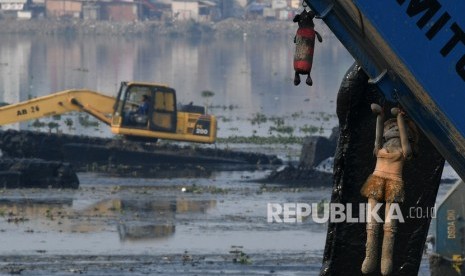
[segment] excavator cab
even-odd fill
[[[186,109],[177,110],[177,106],[176,93],[174,89],[161,84],[145,83],[122,82],[114,105],[114,111],[111,122],[112,132],[125,135],[125,136],[156,140],[157,138],[165,139],[198,142],[213,143],[216,139],[216,119],[214,116]]]
[[[150,84],[129,84],[123,81],[115,105],[115,113],[114,117],[121,117],[118,120],[120,127],[151,130],[155,131],[172,132],[176,132],[176,95],[174,89],[168,87]]]

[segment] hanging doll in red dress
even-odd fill
[[[312,11],[307,11],[305,8],[302,13],[298,14],[294,17],[293,22],[297,22],[299,27],[296,34],[294,38],[294,42],[296,45],[294,59],[294,71],[295,69],[294,85],[299,85],[301,81],[300,78],[300,74],[307,75],[306,84],[310,86],[313,84],[312,78],[310,77],[310,73],[312,68],[315,40],[315,35],[320,43],[322,42],[322,38],[320,34],[314,30],[314,26],[313,18],[315,17],[315,13]]]

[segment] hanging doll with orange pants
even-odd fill
[[[391,275],[393,264],[392,258],[395,238],[395,234],[397,230],[397,220],[391,217],[390,207],[392,203],[401,203],[404,199],[404,190],[403,186],[402,173],[404,161],[412,158],[412,148],[417,141],[418,134],[415,125],[410,120],[405,121],[403,112],[397,108],[390,110],[395,117],[384,122],[384,114],[382,108],[376,104],[372,104],[371,109],[377,116],[374,154],[377,158],[375,170],[367,179],[361,190],[361,194],[368,198],[368,208],[374,208],[379,202],[386,202],[385,208],[384,231],[381,256],[381,275]],[[378,240],[381,224],[372,216],[367,218],[366,232],[367,230],[366,255],[361,268],[362,273],[367,274],[372,272],[378,267]]]

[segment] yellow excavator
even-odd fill
[[[86,112],[112,128],[110,129],[114,133],[141,140],[154,141],[161,139],[205,143],[215,143],[217,131],[217,121],[215,116],[206,114],[203,106],[190,105],[177,106],[175,90],[165,85],[154,83],[130,82],[122,82],[117,97],[107,96],[97,92],[88,90],[68,90],[14,104],[0,107],[0,125],[13,123],[72,112]]]

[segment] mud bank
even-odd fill
[[[339,130],[336,126],[333,130],[329,138],[318,136],[312,136],[305,138],[301,150],[299,164],[296,166],[291,165],[273,170],[269,176],[262,182],[278,183],[299,186],[331,186],[333,177],[332,163],[324,164],[322,165],[321,163],[331,157],[333,157],[335,152],[339,135]],[[316,168],[320,166],[324,166],[321,168]]]
[[[142,171],[156,173],[161,171],[185,169],[210,170],[221,170],[244,169],[259,166],[273,166],[282,164],[282,161],[273,155],[269,155],[196,146],[180,146],[175,144],[145,143],[128,141],[120,139],[111,139],[79,136],[51,134],[27,131],[20,131],[9,130],[0,132],[0,148],[4,156],[10,158],[38,158],[51,161],[69,162],[78,171],[121,172]]]
[[[0,188],[66,188],[77,189],[79,186],[79,181],[75,172],[70,164],[66,163],[50,161],[46,161],[38,159],[0,159]]]
[[[266,179],[262,180],[262,182],[267,183],[284,184],[292,186],[309,186],[320,187],[322,186],[327,187],[331,186],[332,182],[332,173],[323,172],[312,169],[307,169],[300,167],[295,167],[291,165],[281,169],[275,170],[268,175]]]
[[[91,256],[77,256],[73,255],[63,256],[34,255],[26,256],[10,256],[2,259],[9,264],[0,268],[0,272],[7,274],[36,275],[48,275],[52,274],[69,275],[78,274],[97,275],[204,275],[297,275],[294,273],[306,273],[310,271],[316,274],[317,266],[308,264],[310,260],[318,261],[319,257],[310,257],[306,254],[296,254],[284,256],[278,254],[255,256],[254,264],[241,264],[234,260],[235,254],[191,254],[187,252],[183,254],[175,254],[156,256],[151,255]]]

